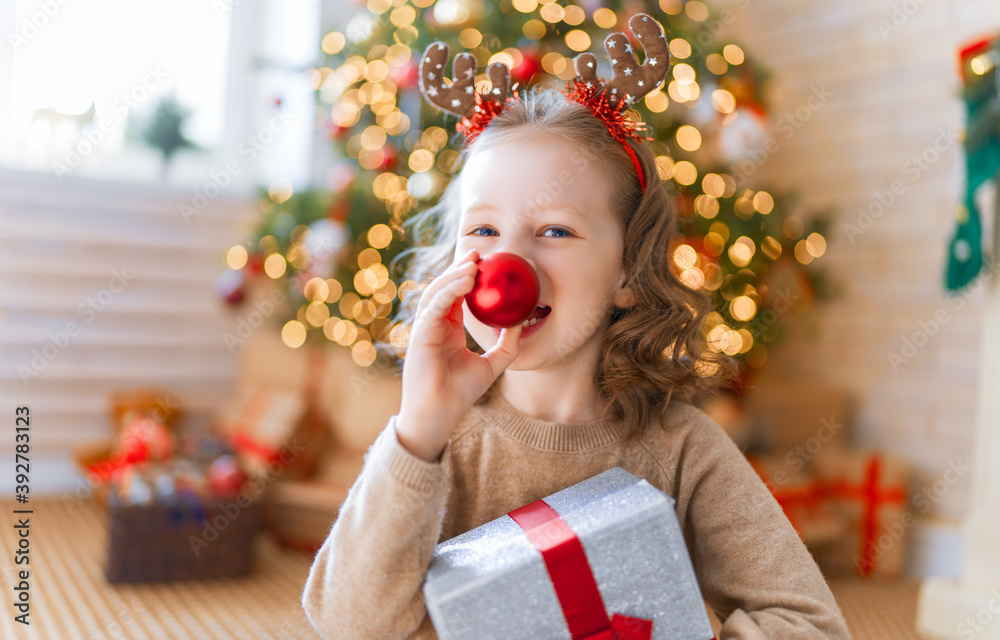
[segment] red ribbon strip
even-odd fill
[[[280,454],[280,450],[258,441],[250,436],[247,432],[256,432],[257,422],[262,419],[273,402],[273,394],[262,387],[257,387],[252,392],[242,410],[233,422],[229,436],[232,446],[239,451],[250,453],[268,463],[275,461]]]
[[[820,482],[812,483],[803,488],[780,489],[772,483],[768,470],[756,456],[748,453],[745,457],[777,502],[794,528],[801,534],[801,524],[798,520],[795,507],[815,508],[824,502],[826,498],[826,493]]]
[[[554,509],[541,499],[507,513],[524,530],[528,539],[541,553],[573,640],[652,640],[652,620],[616,614],[609,619],[602,597],[580,540]]]
[[[247,435],[242,431],[233,431],[230,436],[230,441],[233,447],[238,451],[244,452],[252,454],[268,463],[273,462],[277,460],[281,452],[280,450],[257,441]]]
[[[881,457],[875,452],[868,462],[865,476],[860,485],[852,485],[843,480],[828,483],[827,489],[830,494],[840,498],[853,499],[860,498],[862,505],[862,522],[863,534],[860,542],[859,555],[862,559],[860,570],[861,576],[867,576],[873,573],[876,563],[872,553],[877,547],[875,542],[879,507],[880,503],[901,504],[906,500],[905,490],[899,486],[880,490],[879,484],[881,473]]]

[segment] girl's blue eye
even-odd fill
[[[572,235],[569,231],[563,228],[557,227],[550,227],[545,230],[548,231],[558,231],[563,233],[565,235],[551,236],[549,237],[568,237]],[[494,231],[492,228],[484,226],[480,226],[475,228],[470,231],[470,235],[482,235],[476,232],[483,230]]]

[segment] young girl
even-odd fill
[[[552,89],[534,89],[505,104],[461,153],[461,167],[437,205],[407,223],[418,232],[407,278],[426,285],[403,300],[401,318],[409,330],[402,374],[402,404],[365,456],[365,463],[312,567],[301,599],[309,619],[326,639],[437,639],[424,604],[421,586],[436,544],[618,465],[674,497],[678,517],[705,601],[723,622],[718,638],[849,638],[845,622],[817,566],[779,506],[725,431],[689,400],[733,374],[733,360],[703,348],[700,336],[710,300],[675,279],[667,261],[677,219],[648,145],[630,144],[636,160],[592,109]],[[541,287],[539,321],[498,331],[472,317],[463,298],[473,289],[479,257],[501,251],[521,255],[536,267]],[[425,95],[433,93],[434,82],[424,84]],[[651,45],[641,38],[648,62]]]

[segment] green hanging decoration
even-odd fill
[[[982,224],[974,196],[979,187],[990,180],[995,180],[1000,167],[1000,97],[997,80],[997,62],[1000,58],[1000,38],[990,38],[973,43],[960,51],[963,81],[963,99],[967,108],[966,131],[964,146],[966,157],[966,187],[962,202],[957,207],[955,231],[949,243],[946,283],[947,290],[957,291],[969,284],[979,273],[983,267]]]
[[[166,96],[160,100],[152,114],[148,117],[147,121],[139,126],[143,128],[140,134],[143,141],[149,146],[158,150],[162,156],[161,172],[166,173],[174,155],[184,149],[203,150],[200,146],[188,139],[182,131],[191,111],[182,106],[174,96]]]

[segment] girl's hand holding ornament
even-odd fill
[[[422,293],[411,330],[403,368],[402,399],[396,427],[397,436],[401,444],[414,455],[431,462],[439,459],[454,429],[463,415],[517,357],[521,325],[519,321],[502,329],[497,343],[480,356],[467,348],[462,305],[477,283],[479,252],[473,248],[431,282]],[[498,303],[497,310],[507,310],[507,306],[486,295],[485,301]]]
[[[534,269],[528,261],[515,254],[503,252],[496,252],[488,255],[480,260],[473,290],[465,298],[471,313],[483,323],[495,328],[513,327],[526,321],[534,312],[538,303],[540,288],[538,277]]]

